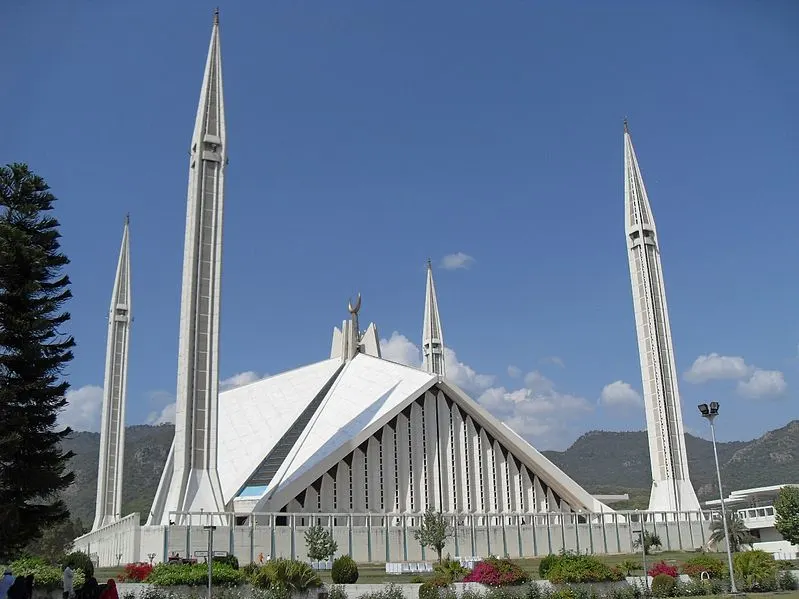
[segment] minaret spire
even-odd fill
[[[699,511],[699,503],[689,477],[680,398],[657,233],[650,205],[626,120],[624,126],[625,216],[626,232],[640,361],[641,365],[653,484],[649,507],[650,511]]]
[[[428,258],[427,265],[427,274],[423,331],[422,343],[423,357],[423,369],[432,374],[444,376],[446,371],[444,357],[444,342],[432,269],[432,263]]]
[[[125,410],[130,327],[132,318],[129,231],[129,216],[126,216],[109,311],[100,441],[100,448],[95,519],[92,529],[96,530],[119,519],[121,515],[121,506],[125,427]]]
[[[183,269],[175,427],[175,438],[171,455],[172,464],[171,475],[162,477],[153,506],[151,522],[155,524],[169,524],[171,512],[223,512],[224,504],[217,468],[219,329],[224,181],[226,162],[226,136],[218,10],[214,14],[212,31],[191,147]],[[183,517],[173,514],[174,522],[179,523]]]

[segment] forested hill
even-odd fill
[[[646,508],[651,481],[646,432],[617,432],[595,431],[583,435],[565,452],[545,451],[546,456],[592,493],[631,493],[631,502],[613,505],[618,508],[631,507]],[[781,483],[799,483],[799,419],[752,441],[719,443],[718,448],[725,488],[731,490]],[[146,517],[153,498],[174,433],[172,425],[149,426],[139,425],[127,428],[124,466],[123,515],[137,511]],[[75,453],[70,465],[76,473],[76,480],[65,496],[73,516],[90,525],[94,514],[99,446],[99,433],[75,432],[64,446]],[[717,497],[712,446],[710,442],[687,434],[686,441],[691,477],[701,500]]]

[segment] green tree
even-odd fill
[[[645,555],[649,555],[654,548],[662,548],[662,543],[658,534],[645,529],[641,535],[636,536],[633,541],[633,548],[641,550],[642,540],[641,536],[643,536],[643,550]]]
[[[424,515],[420,528],[414,532],[415,539],[419,542],[422,547],[429,547],[435,550],[437,554],[439,563],[442,561],[442,552],[448,538],[451,534],[446,520],[442,514],[429,510]]]
[[[795,486],[786,486],[782,487],[774,504],[775,514],[775,527],[785,540],[794,545],[799,545],[799,487]]]
[[[326,560],[333,556],[337,550],[337,544],[329,530],[325,529],[320,525],[316,525],[308,528],[305,532],[305,538],[307,549],[307,554],[310,559],[314,561],[321,561]]]
[[[732,552],[738,552],[754,541],[754,537],[750,532],[737,512],[727,512],[727,527],[730,539],[730,548]],[[711,534],[709,539],[711,543],[718,544],[725,541],[724,527],[720,518],[712,520],[710,524],[710,530]]]
[[[69,519],[42,530],[42,535],[26,545],[22,553],[37,556],[42,558],[51,564],[58,564],[69,550],[74,539],[88,532],[79,519],[73,520]]]
[[[67,403],[65,395],[69,385],[62,377],[63,369],[73,356],[74,339],[63,331],[70,317],[63,306],[71,296],[69,279],[62,270],[70,261],[60,251],[59,223],[51,214],[55,200],[44,180],[32,172],[23,163],[0,167],[0,424],[0,558],[13,556],[29,542],[39,537],[43,530],[67,519],[70,513],[58,494],[74,481],[74,473],[65,471],[72,453],[61,450],[61,441],[72,432],[69,428],[58,429],[57,416]]]

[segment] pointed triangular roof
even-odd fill
[[[592,511],[613,511],[593,497],[526,441],[490,414],[449,380],[403,365],[361,354],[346,365],[274,479],[275,483],[256,505],[253,511],[271,511],[279,509],[347,455],[435,385],[440,389],[466,413],[486,430],[561,497],[571,505]]]
[[[436,292],[433,276],[431,263],[428,259],[427,268],[427,274],[422,342],[423,367],[428,373],[444,376],[446,372],[444,357],[444,342]]]
[[[655,232],[655,226],[650,205],[628,127],[626,119],[624,125],[624,149],[625,193],[625,222],[628,235],[639,228]]]
[[[417,397],[436,382],[437,378],[421,370],[364,354],[357,354],[344,368],[275,477],[273,485],[255,509],[259,509],[274,497],[282,496],[286,490],[301,484],[308,475],[315,477],[318,470],[325,468],[325,464],[336,463],[362,441],[370,436],[390,419],[400,406],[405,406],[410,398]]]
[[[223,496],[227,504],[234,498],[280,441],[337,371],[341,364],[340,359],[328,359],[221,393],[219,399],[218,439],[220,459],[225,464],[219,470]]]

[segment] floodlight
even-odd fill
[[[698,408],[702,416],[707,416],[710,414],[710,410],[707,404],[703,403],[698,405]]]
[[[710,403],[710,413],[714,415],[717,415],[719,411],[719,402],[714,401]]]

